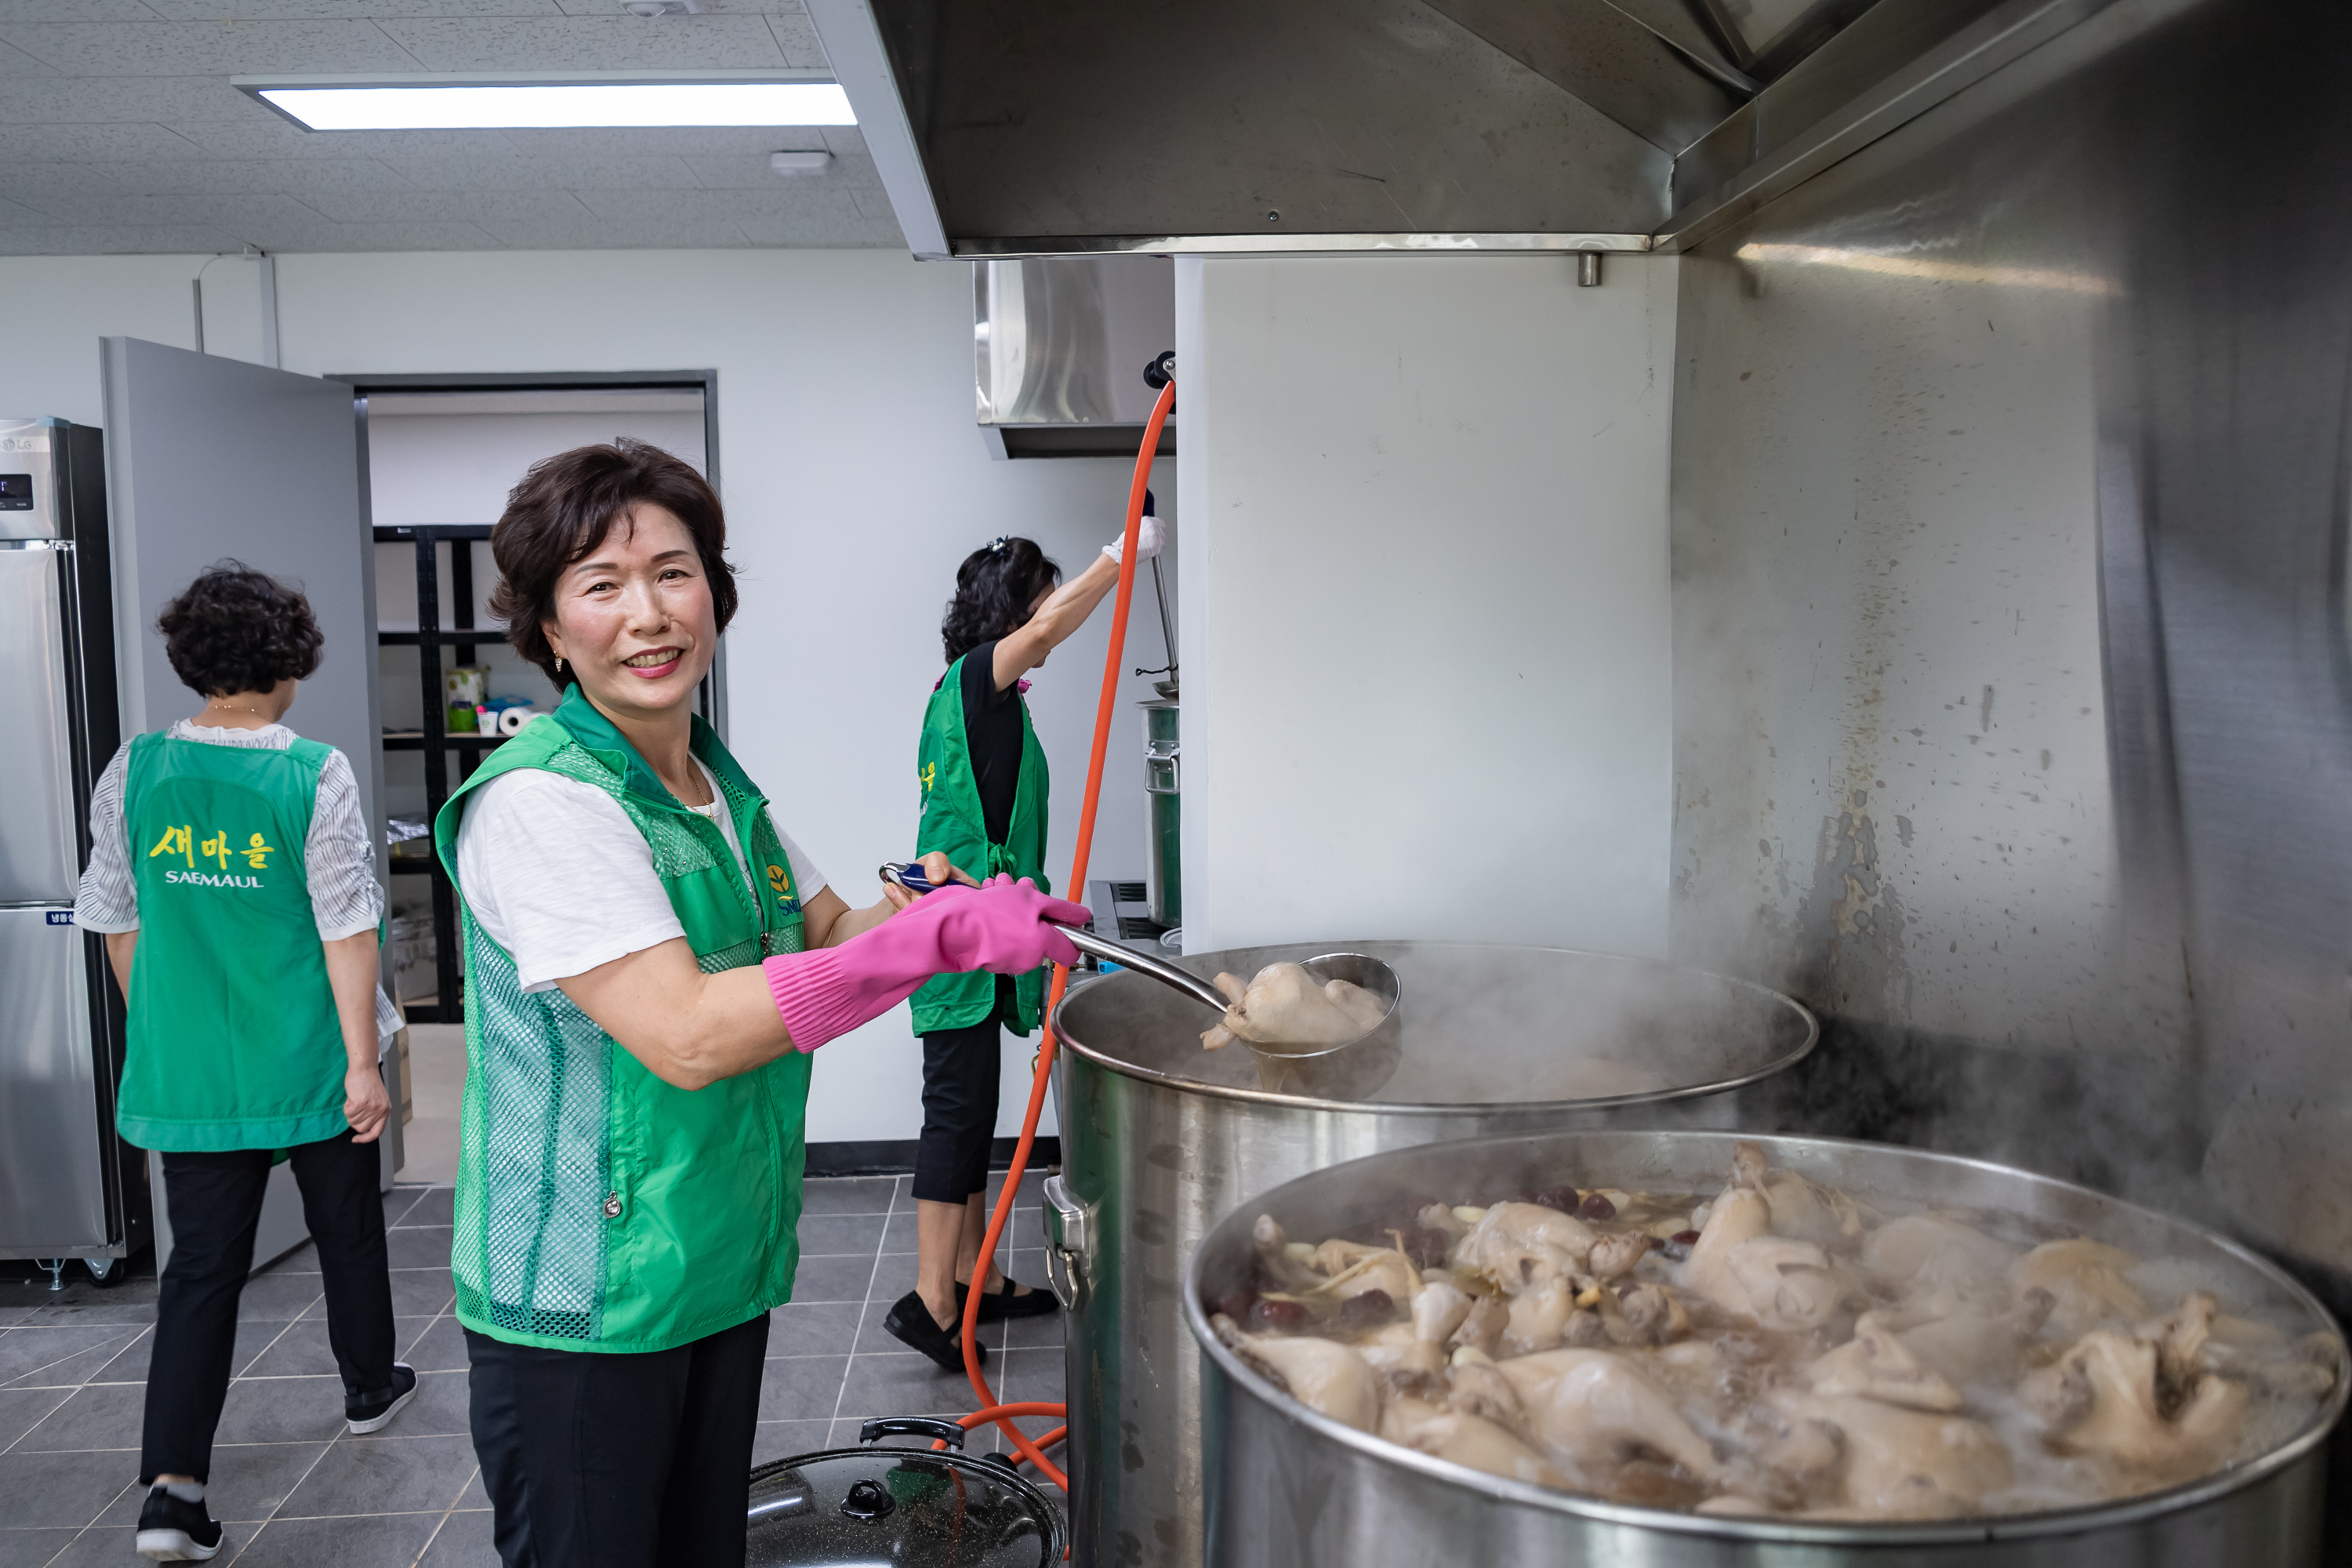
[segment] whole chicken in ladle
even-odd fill
[[[1220,973],[1213,983],[1230,1002],[1221,1022],[1201,1035],[1203,1047],[1213,1050],[1241,1039],[1267,1051],[1301,1050],[1345,1044],[1363,1037],[1380,1025],[1387,1011],[1385,1004],[1370,991],[1340,978],[1319,983],[1297,963],[1278,963],[1265,966],[1246,984],[1232,973]]]

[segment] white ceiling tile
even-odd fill
[[[797,68],[829,68],[829,63],[814,28],[804,14],[792,15],[770,13],[766,19],[771,32],[788,62]]]
[[[353,189],[412,189],[408,182],[386,165],[371,160],[307,161],[279,160],[210,160],[187,163],[100,163],[89,165],[120,188],[149,194],[173,194],[201,192],[281,193],[301,197],[311,194]]]
[[[41,210],[0,196],[0,228],[26,226],[47,226],[62,221]]]
[[[13,25],[0,27],[0,38],[73,76],[184,75],[192,73],[342,72],[415,70],[420,64],[372,23],[364,21],[236,21]]]
[[[321,224],[313,225],[260,226],[237,235],[238,240],[274,252],[432,251],[502,248],[501,242],[480,228],[462,223],[380,223]]]
[[[383,17],[418,16],[523,16],[562,15],[554,0],[144,0],[165,19],[194,21],[226,19],[334,19],[368,20]]]
[[[635,191],[580,190],[573,193],[595,215],[622,222],[689,220],[735,220],[749,213],[778,217],[859,217],[857,210],[845,191],[794,187],[792,182],[776,180],[772,189]]]
[[[676,189],[693,187],[695,182],[685,163],[675,157],[559,159],[509,157],[499,159],[387,159],[388,163],[417,189],[447,191],[567,190],[583,187]]]
[[[278,195],[231,193],[131,194],[117,191],[29,197],[29,204],[59,222],[124,226],[153,226],[198,225],[229,230],[263,224],[318,223],[321,215],[293,198]]]
[[[0,123],[92,123],[145,121],[170,124],[203,121],[285,123],[278,116],[229,85],[226,77],[71,77],[53,74],[45,78],[14,79],[0,99]]]
[[[721,220],[703,219],[691,222],[621,223],[597,220],[581,225],[486,223],[483,227],[507,246],[526,249],[743,247],[750,243],[733,223]]]
[[[19,199],[51,194],[121,188],[115,182],[89,164],[60,163],[0,162],[0,195]]]
[[[236,250],[239,242],[217,230],[198,226],[161,227],[57,226],[0,228],[0,255],[197,254]]]
[[[348,192],[309,196],[305,204],[329,219],[341,223],[422,223],[545,222],[575,224],[591,220],[593,215],[568,191],[508,191],[489,192],[419,191],[415,192]]]
[[[624,15],[594,17],[401,18],[381,23],[383,32],[404,47],[425,69],[448,71],[523,69],[779,68],[786,64],[761,18],[755,16],[669,16],[644,19]]]
[[[59,74],[55,68],[45,61],[6,44],[0,44],[0,79],[9,79],[54,78]]]
[[[103,160],[199,158],[203,153],[194,144],[156,124],[0,125],[0,160],[83,162]]]
[[[141,0],[0,0],[0,24],[79,21],[154,21],[158,15]]]
[[[826,143],[813,137],[814,127],[741,128],[657,128],[636,130],[513,130],[505,133],[519,153],[530,156],[561,157],[636,156],[660,153],[684,156],[751,154],[788,149],[811,149]]]
[[[515,151],[502,132],[492,131],[309,132],[272,114],[255,121],[175,123],[171,127],[211,155],[225,157],[312,159],[415,157],[486,158],[512,157]]]
[[[831,218],[746,216],[738,220],[738,226],[753,243],[763,247],[847,248],[897,248],[905,245],[895,221],[864,218],[854,215]]]

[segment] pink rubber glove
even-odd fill
[[[1044,921],[1082,925],[1091,917],[1084,907],[1038,892],[1030,880],[998,877],[975,889],[957,885],[938,889],[838,947],[768,958],[762,964],[772,994],[797,1050],[807,1053],[887,1011],[936,973],[975,972],[1018,974],[1048,961],[1074,964],[1079,954],[1065,935]]]

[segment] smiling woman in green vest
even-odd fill
[[[933,689],[925,712],[917,763],[922,803],[918,851],[944,854],[956,864],[1049,884],[1045,871],[1050,778],[1026,706],[1027,675],[1083,625],[1118,579],[1120,540],[1108,546],[1072,583],[1057,586],[1060,570],[1030,539],[1001,536],[963,561],[941,627],[948,670]],[[924,1046],[923,1122],[912,1184],[918,1215],[918,1281],[886,1315],[885,1329],[950,1373],[963,1369],[958,1325],[971,1280],[982,1279],[982,1322],[1051,1312],[1056,1304],[1047,1291],[1011,1280],[979,1252],[985,1232],[985,1188],[998,1114],[1003,1028],[1024,1037],[1036,1027],[1045,991],[1043,969],[1020,975],[943,974],[929,981],[913,998],[914,1027]],[[1159,553],[1163,532],[1157,516],[1146,515],[1139,533],[1139,562]]]
[[[491,604],[513,644],[564,692],[558,708],[501,745],[438,816],[435,843],[463,901],[467,1064],[452,1258],[457,1310],[469,1354],[472,1432],[505,1568],[736,1568],[744,1558],[747,1485],[771,1310],[789,1298],[794,1269],[811,1050],[887,1010],[938,972],[1019,973],[1076,954],[1046,921],[1083,921],[1085,911],[1007,878],[851,910],[769,817],[766,799],[691,706],[737,602],[718,497],[688,464],[626,440],[549,458],[518,485],[490,540],[502,580]],[[936,882],[955,876],[941,854],[925,866]]]

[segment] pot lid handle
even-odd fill
[[[891,1417],[866,1420],[860,1428],[860,1443],[875,1443],[886,1435],[914,1435],[929,1436],[945,1442],[950,1449],[960,1452],[965,1444],[966,1429],[953,1421],[929,1417]]]

